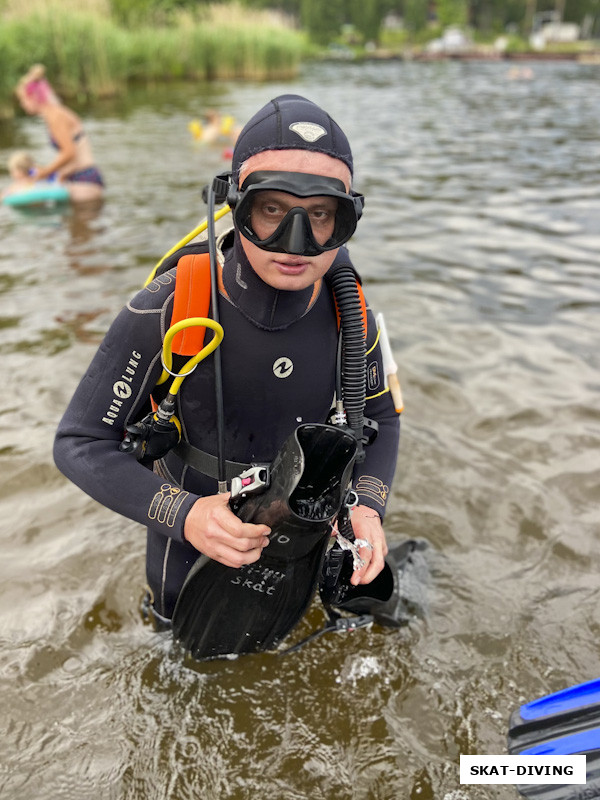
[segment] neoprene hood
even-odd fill
[[[271,150],[300,149],[323,153],[340,160],[353,172],[353,162],[351,150],[347,137],[339,126],[326,112],[313,102],[299,95],[287,94],[273,99],[257,112],[247,123],[242,130],[235,145],[232,162],[233,178],[237,182],[241,165],[248,158],[262,151]]]

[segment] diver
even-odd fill
[[[243,127],[234,149],[228,199],[232,209],[232,227],[217,236],[217,307],[224,335],[218,349],[222,369],[217,376],[215,355],[205,359],[183,382],[176,400],[182,443],[148,467],[120,449],[129,426],[141,418],[163,370],[162,344],[172,319],[178,268],[174,267],[155,277],[131,300],[114,321],[67,408],[57,432],[54,454],[58,468],[98,502],[147,527],[147,579],[151,613],[156,623],[170,624],[185,579],[200,558],[234,569],[250,570],[276,546],[268,523],[244,520],[231,509],[229,492],[220,491],[217,475],[192,456],[199,453],[213,459],[219,447],[215,382],[222,386],[225,455],[230,465],[270,464],[300,425],[328,422],[337,387],[339,324],[329,278],[339,264],[352,265],[345,245],[355,230],[365,199],[351,188],[353,161],[348,139],[336,122],[317,104],[289,93],[267,103]],[[355,500],[350,516],[359,558],[349,580],[354,588],[369,584],[381,573],[388,549],[382,523],[396,465],[399,435],[399,415],[386,384],[376,321],[367,305],[363,334],[367,358],[358,382],[366,392],[364,414],[379,429],[376,438],[364,448],[364,457],[349,460]]]

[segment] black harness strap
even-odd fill
[[[218,479],[218,468],[219,464],[217,456],[208,453],[197,448],[182,440],[171,450],[188,465],[194,469],[214,479]],[[229,481],[253,465],[251,464],[225,460],[226,481]]]

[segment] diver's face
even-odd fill
[[[241,235],[240,239],[245,253],[252,267],[264,282],[276,289],[297,291],[311,286],[325,274],[333,262],[338,250],[331,250],[315,256],[307,256],[265,251]],[[350,170],[343,162],[325,154],[301,150],[263,151],[247,159],[242,168],[239,180],[241,186],[245,177],[253,172],[264,171],[298,172],[340,179],[349,192],[351,177]],[[266,192],[263,201],[253,212],[252,225],[259,238],[268,238],[291,207],[291,197],[283,192]],[[314,237],[320,244],[324,244],[332,235],[336,206],[336,199],[324,197],[293,198],[293,206],[305,208],[310,219]]]

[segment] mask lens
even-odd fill
[[[337,248],[348,241],[355,229],[362,210],[362,204],[356,202],[360,195],[347,194],[344,184],[337,179],[300,173],[271,172],[266,171],[252,173],[245,179],[241,188],[229,198],[234,208],[234,220],[242,235],[261,248],[269,251],[290,253],[312,256]]]
[[[286,193],[266,190],[256,192],[251,200],[249,218],[251,227],[258,239],[263,240],[267,239],[273,235],[292,209],[300,207],[304,209],[309,222],[312,235],[319,246],[324,246],[332,239],[336,226],[336,214],[338,206],[337,198],[323,196],[300,199]]]

